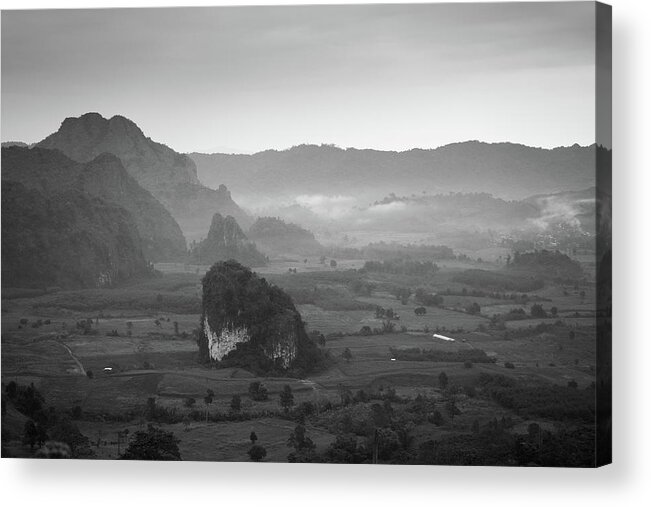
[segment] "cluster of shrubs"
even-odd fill
[[[92,455],[88,440],[71,420],[70,414],[59,414],[53,406],[47,407],[43,396],[36,388],[33,383],[27,386],[19,385],[14,380],[4,386],[2,397],[2,412],[4,417],[8,404],[12,404],[16,410],[28,418],[24,425],[22,437],[23,444],[29,445],[31,449],[44,446],[46,442],[53,441],[58,443],[49,447],[58,447],[63,455],[59,457],[72,457],[79,458],[88,457]],[[12,436],[3,428],[3,440]],[[48,457],[46,448],[38,457]],[[81,408],[78,412],[73,409],[72,416],[81,414]]]
[[[528,385],[517,382],[515,379],[499,374],[494,375],[481,372],[478,382],[478,386],[488,396],[503,407],[514,410],[524,417],[543,417],[558,420],[576,420],[587,424],[594,422],[595,412],[595,398],[594,391],[591,387],[581,390],[573,386],[560,386],[552,384],[536,384]]]
[[[31,323],[31,327],[34,328],[38,328],[44,325],[50,325],[52,320],[48,319],[39,319]],[[29,321],[27,318],[21,318],[19,322],[18,329],[22,329],[28,325]]]
[[[415,301],[422,305],[426,306],[435,307],[439,307],[444,304],[444,300],[442,296],[437,294],[433,294],[428,292],[422,288],[417,288],[414,295],[415,297]]]

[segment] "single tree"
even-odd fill
[[[350,362],[353,356],[349,348],[345,348],[342,354],[342,358],[347,362]]]
[[[257,434],[256,435],[255,431],[251,431],[250,435],[249,439],[250,438],[252,445],[254,445],[258,439]]]
[[[237,394],[233,395],[233,396],[231,400],[230,407],[232,411],[237,413],[240,412],[241,408],[241,396]]]
[[[438,378],[441,389],[446,389],[448,385],[448,378],[447,374],[444,371],[439,374]]]
[[[208,422],[208,413],[209,405],[212,404],[214,397],[214,393],[211,389],[207,389],[207,393],[205,397],[204,398],[204,402],[206,406],[206,413],[205,411],[206,418],[206,422]]]
[[[280,394],[280,403],[283,408],[285,413],[288,413],[289,409],[294,405],[294,399],[291,387],[289,385],[285,385],[282,390]]]
[[[39,433],[35,423],[31,420],[27,420],[24,425],[23,438],[23,444],[29,445],[32,450],[37,443],[38,443]]]

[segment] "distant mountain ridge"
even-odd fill
[[[96,113],[88,113],[76,118],[65,118],[58,131],[36,144],[40,148],[57,149],[73,160],[84,163],[92,160],[102,153],[110,153],[119,158],[127,171],[137,182],[163,204],[176,220],[188,239],[198,239],[207,235],[212,215],[216,212],[232,215],[242,227],[248,227],[253,221],[233,200],[225,186],[214,185],[217,190],[203,186],[197,177],[196,166],[190,158],[148,138],[134,122],[122,116],[117,116],[107,119]]]
[[[271,195],[277,198],[308,194],[348,195],[352,192],[379,197],[393,192],[397,194],[455,192],[486,192],[505,199],[520,199],[536,194],[543,194],[569,190],[579,190],[594,186],[596,146],[573,146],[550,149],[536,148],[510,143],[491,144],[477,141],[450,144],[434,149],[414,149],[402,152],[350,148],[343,149],[330,145],[300,145],[284,151],[269,150],[250,155],[235,155],[190,153],[189,157],[196,163],[198,178],[211,187],[219,182],[226,185],[239,197],[246,195]]]
[[[148,261],[179,261],[184,259],[186,254],[186,241],[177,223],[163,205],[129,175],[117,157],[107,153],[103,153],[86,163],[75,162],[57,150],[12,147],[2,149],[2,180],[19,182],[28,188],[39,191],[46,197],[51,197],[64,191],[75,190],[123,208],[130,213],[138,231],[145,257]]]

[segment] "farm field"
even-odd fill
[[[294,416],[282,409],[279,397],[286,385],[292,390],[294,408],[307,404],[319,409],[303,422],[318,451],[331,447],[347,422],[368,419],[374,401],[357,401],[349,406],[342,405],[343,394],[364,392],[380,400],[390,392],[401,412],[420,396],[441,407],[444,423],[419,422],[412,429],[412,450],[432,439],[446,439],[468,433],[473,425],[489,423],[494,418],[507,418],[522,434],[531,422],[553,429],[554,419],[522,413],[485,397],[471,395],[481,376],[504,376],[524,385],[554,386],[563,390],[571,382],[583,391],[595,381],[595,334],[593,289],[589,284],[577,291],[548,286],[528,294],[530,300],[539,300],[545,311],[556,305],[557,317],[531,318],[532,301],[505,301],[484,296],[444,295],[442,306],[427,306],[425,315],[415,315],[421,305],[412,295],[403,302],[388,292],[398,285],[424,286],[432,291],[450,285],[457,292],[464,286],[448,284],[451,274],[465,267],[458,262],[428,278],[359,272],[359,261],[338,260],[336,269],[311,256],[307,261],[278,260],[259,272],[293,296],[307,331],[325,335],[321,349],[330,359],[326,367],[303,378],[259,376],[242,367],[210,368],[199,362],[196,335],[200,320],[201,277],[206,268],[181,264],[157,265],[163,274],[158,278],[130,283],[117,289],[31,292],[11,291],[2,301],[2,383],[32,384],[58,413],[70,414],[77,408],[76,425],[89,442],[94,459],[116,459],[128,440],[121,436],[119,452],[117,432],[135,434],[153,423],[176,436],[183,460],[247,461],[251,430],[267,451],[265,461],[285,461],[292,450],[286,442],[297,424]],[[17,438],[25,418],[13,411],[6,448],[15,455],[30,455]],[[527,319],[506,321],[502,327],[494,326],[490,317],[523,309]],[[268,400],[254,401],[249,394],[251,382],[261,382],[268,391]],[[378,308],[394,310],[391,327],[381,331],[388,318],[375,315]],[[469,363],[460,358],[477,352],[486,354],[486,362]],[[361,282],[372,284],[371,294],[358,294],[354,287]],[[448,420],[444,410],[452,396],[457,414]],[[481,309],[475,316],[465,310],[475,302]],[[164,415],[152,420],[149,403]],[[231,406],[234,396],[242,400],[235,414]],[[434,337],[434,332],[450,337],[450,342]],[[441,360],[428,359],[427,354],[443,354]],[[442,373],[453,390],[441,386]],[[203,402],[207,392],[214,393],[209,404]]]

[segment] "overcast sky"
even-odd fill
[[[428,148],[462,140],[507,141],[547,147],[595,142],[594,6],[593,2],[559,3],[445,4],[423,5],[144,9],[19,11],[2,11],[2,140],[38,141],[57,129],[65,117],[96,111],[107,117],[119,114],[134,120],[147,135],[180,151],[256,151],[271,148],[282,149],[301,143],[332,143],[344,147],[391,149]]]

